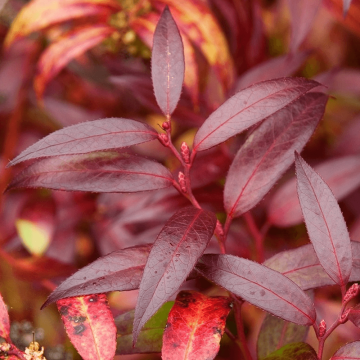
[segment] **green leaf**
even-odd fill
[[[278,350],[274,352],[263,360],[318,360],[317,354],[313,348],[309,345],[300,341],[299,343],[294,343],[288,344]]]

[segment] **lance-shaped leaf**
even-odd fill
[[[105,294],[95,294],[81,297],[73,297],[57,301],[57,305],[66,329],[66,331],[72,343],[84,360],[111,360],[114,358],[116,349],[116,328],[112,314],[109,308]]]
[[[110,192],[134,192],[152,190],[164,188],[172,185],[173,179],[169,170],[159,163],[137,156],[115,151],[107,151],[78,155],[67,155],[48,158],[39,160],[22,171],[9,185],[8,189],[19,187],[27,187],[34,188],[41,187],[53,189],[73,191]]]
[[[137,342],[133,348],[133,324],[135,311],[133,310],[119,316],[115,320],[115,324],[117,328],[117,347],[116,354],[124,355],[125,354],[152,353],[160,353],[163,342],[163,335],[166,325],[169,313],[174,303],[172,301],[164,304],[159,310],[144,326],[140,332]]]
[[[352,0],[343,0],[343,14],[344,18],[345,18],[349,10]]]
[[[10,340],[10,321],[9,316],[6,305],[5,304],[1,295],[0,293],[0,337],[4,338],[8,343]]]
[[[301,151],[313,133],[324,113],[327,100],[327,96],[319,93],[309,93],[302,96],[268,118],[250,135],[235,157],[230,168],[226,181],[224,191],[224,198],[225,208],[229,217],[233,218],[239,216],[254,207],[272,187],[294,160],[293,150]]]
[[[320,262],[323,267],[330,277],[341,287],[345,287],[349,279],[352,266],[352,261],[351,244],[347,227],[339,206],[333,194],[328,186],[314,170],[302,159],[298,153],[295,153],[295,159],[297,179],[297,186],[299,199],[308,233]]]
[[[208,297],[200,293],[193,291],[183,291],[178,294],[174,305],[170,312],[163,338],[162,359],[167,360],[174,360],[181,359],[188,360],[192,359],[205,360],[209,360],[214,359],[219,350],[221,338],[224,332],[227,315],[231,309],[230,304],[230,299],[227,297]]]
[[[301,325],[312,325],[316,319],[316,315],[314,305],[309,296],[304,292],[293,282],[280,273],[252,261],[234,256],[230,255],[225,255],[207,254],[202,257],[196,268],[202,275],[220,286],[242,298],[252,304],[281,318],[295,323]]]
[[[7,165],[11,166],[26,160],[43,157],[62,155],[81,154],[102,150],[122,148],[152,140],[157,138],[158,133],[150,126],[144,123],[133,120],[121,118],[110,118],[98,120],[90,121],[66,127],[52,133],[29,147]]]
[[[37,74],[34,80],[34,88],[38,99],[42,99],[46,86],[69,62],[75,58],[101,42],[110,35],[115,30],[107,25],[92,25],[85,27],[79,28],[63,36],[56,42],[50,45],[42,54],[37,66]]]
[[[264,265],[281,273],[296,283],[300,288],[305,290],[330,285],[334,285],[336,284],[328,275],[321,265],[312,245],[308,244],[291,250],[280,252],[264,262]],[[349,281],[360,281],[360,243],[352,240],[351,245],[353,260],[352,270]]]
[[[306,340],[307,335],[309,331],[309,327],[295,324],[283,320],[277,317],[267,314],[261,326],[257,342],[257,351],[258,359],[261,360],[265,358],[273,352],[279,349],[285,345],[296,342],[301,342]]]
[[[360,359],[360,341],[356,341],[349,343],[342,347],[332,356],[330,360],[355,360]]]
[[[358,304],[353,308],[351,309],[349,314],[348,317],[348,318],[355,326],[360,327],[360,304]]]
[[[213,213],[191,207],[186,207],[178,211],[168,220],[158,236],[151,250],[144,270],[144,274],[141,281],[138,299],[135,311],[134,328],[134,344],[136,341],[139,333],[142,327],[155,312],[167,301],[170,296],[174,294],[185,280],[195,265],[198,259],[203,253],[213,234],[216,224],[217,219]]]
[[[199,151],[205,150],[214,146],[245,130],[251,126],[270,116],[313,88],[320,85],[317,82],[300,78],[281,78],[283,79],[268,80],[249,87],[239,92],[229,99],[208,117],[198,131],[194,140],[194,150]]]
[[[319,360],[315,350],[308,344],[303,342],[298,343],[293,343],[286,345],[280,349],[274,352],[267,357],[262,360]]]
[[[99,258],[90,264],[86,266],[68,278],[54,290],[42,306],[43,308],[50,304],[63,298],[87,295],[91,294],[104,293],[117,290],[124,291],[138,289],[146,262],[148,256],[152,245],[149,244],[132,247],[116,251]]]
[[[152,76],[154,91],[158,105],[166,116],[170,116],[175,109],[180,97],[182,86],[184,79],[185,64],[184,55],[184,49],[180,33],[168,7],[165,8],[157,25],[154,35],[153,42],[151,66]]]

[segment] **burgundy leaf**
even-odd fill
[[[348,195],[360,185],[360,156],[349,156],[330,160],[313,167],[316,171],[329,186],[332,190],[337,200],[339,201]],[[268,207],[268,219],[271,224],[282,227],[292,226],[302,222],[302,214],[296,190],[296,178],[294,177],[282,186],[275,194],[271,200]]]
[[[35,158],[60,155],[81,154],[102,150],[121,148],[149,141],[157,138],[158,133],[149,125],[134,120],[119,118],[110,118],[85,122],[64,128],[54,132],[32,145],[10,162],[8,166],[11,166],[23,161]]]
[[[308,93],[297,99],[265,120],[248,138],[237,154],[231,166],[225,183],[224,194],[225,208],[230,218],[239,216],[249,210],[257,204],[294,161],[293,150],[301,151],[313,133],[324,113],[327,100],[327,96],[319,93]]]
[[[308,233],[320,262],[324,269],[333,280],[343,288],[345,288],[350,276],[352,265],[351,245],[347,227],[339,206],[329,187],[313,169],[302,159],[298,153],[295,153],[295,159],[299,199]]]
[[[175,109],[180,97],[182,86],[184,79],[185,64],[183,43],[177,26],[168,7],[166,6],[157,25],[154,35],[153,44],[151,65],[153,85],[157,103],[165,115],[169,117]]]
[[[335,285],[335,282],[330,278],[321,265],[312,245],[310,244],[294,249],[280,252],[264,262],[264,265],[283,274],[297,284],[302,290],[306,290],[329,285]],[[352,269],[349,281],[360,281],[360,242],[351,241],[351,245],[353,258],[353,262]]]
[[[360,153],[360,140],[358,135],[360,131],[360,116],[358,115],[352,119],[350,124],[347,126],[343,132],[337,139],[334,151],[337,155],[351,155]]]
[[[349,343],[342,347],[332,356],[330,360],[355,360],[360,359],[360,341],[356,341]]]
[[[310,30],[313,25],[314,21],[320,7],[322,0],[304,0],[300,1],[296,0],[288,0],[288,3],[291,15],[292,29],[290,45],[290,52],[294,54],[298,51],[298,49],[306,37]]]
[[[348,317],[349,319],[355,326],[360,327],[360,304],[358,304],[353,308],[351,309],[349,314]]]
[[[134,192],[152,190],[163,188],[170,186],[173,182],[172,176],[168,169],[156,162],[137,156],[115,151],[106,151],[80,155],[66,155],[42,159],[31,165],[20,173],[9,185],[8,189],[19,187],[28,187],[32,188],[41,187],[53,189],[73,191],[110,192]]]
[[[202,275],[229,291],[258,307],[285,320],[293,322],[300,325],[310,325],[314,323],[316,319],[316,315],[314,305],[309,296],[304,292],[293,282],[280,273],[264,266],[249,260],[230,255],[221,255],[209,254],[203,256],[196,268]]]
[[[352,0],[343,0],[343,14],[344,18],[345,18],[349,10]]]
[[[104,293],[117,290],[124,291],[138,289],[149,252],[152,246],[151,244],[146,244],[115,251],[109,254],[99,258],[90,264],[81,269],[67,279],[53,291],[46,301],[42,306],[43,308],[54,302],[67,297],[75,297],[99,293]]]
[[[150,317],[167,301],[169,297],[175,293],[193,269],[198,259],[203,253],[213,234],[217,220],[213,213],[191,207],[186,207],[178,211],[168,220],[158,236],[149,255],[141,282],[137,305],[135,311],[134,328],[134,344],[141,329]]]
[[[278,111],[300,96],[307,92],[313,88],[319,86],[319,83],[302,78],[281,78],[262,82],[249,87],[239,92],[230,98],[207,118],[196,134],[194,141],[194,150],[199,151],[205,150],[225,141],[230,138]]]

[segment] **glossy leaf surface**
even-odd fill
[[[118,118],[103,119],[85,122],[64,128],[54,132],[30,146],[9,163],[9,167],[26,160],[43,157],[61,155],[82,154],[94,151],[105,150],[125,147],[156,139],[158,134],[152,127],[144,123],[130,119]]]
[[[43,305],[42,308],[54,302],[67,297],[81,296],[99,293],[104,293],[117,290],[120,291],[133,290],[139,287],[144,268],[152,245],[141,245],[115,251],[109,254],[99,258],[90,264],[81,269],[61,283],[51,294]]]
[[[7,342],[10,338],[10,321],[8,311],[1,294],[0,295],[0,337],[4,338]]]
[[[203,253],[213,234],[217,220],[215,214],[209,212],[191,207],[187,207],[179,210],[168,220],[158,236],[150,252],[145,268],[143,277],[141,281],[139,294],[137,304],[135,311],[134,328],[134,342],[135,342],[142,327],[168,299],[172,295],[174,294],[185,280],[195,265],[198,259]]]
[[[356,189],[360,184],[360,156],[348,156],[329,160],[314,167],[315,170],[329,186],[337,200],[339,201]],[[303,221],[302,213],[297,195],[296,184],[296,177],[286,183],[275,193],[268,206],[268,220],[273,224],[280,227],[285,227],[295,225]]]
[[[111,311],[110,311],[105,294],[95,294],[81,297],[73,297],[64,299],[57,301],[57,306],[60,313],[70,340],[84,360],[113,360],[116,348],[116,329]]]
[[[284,78],[280,79],[272,80],[262,82],[249,87],[239,92],[229,99],[208,117],[198,131],[194,140],[194,149],[198,151],[205,150],[223,142],[278,111],[300,96],[319,85],[317,82],[300,78]]]
[[[46,86],[69,62],[75,58],[101,42],[110,35],[115,30],[107,25],[92,25],[90,26],[77,29],[63,36],[57,41],[51,44],[42,54],[37,66],[38,68],[37,74],[34,80],[34,87],[38,99],[42,99]]]
[[[342,347],[332,356],[330,360],[355,360],[360,359],[360,341],[356,341],[349,343]]]
[[[319,93],[310,93],[302,96],[268,118],[251,134],[236,155],[231,165],[226,181],[224,191],[224,204],[229,217],[237,217],[254,207],[272,187],[279,178],[294,161],[293,150],[301,151],[313,133],[324,113],[327,100],[327,96]]]
[[[170,116],[176,107],[180,97],[184,77],[185,65],[183,44],[180,33],[168,7],[165,7],[157,26],[154,34],[151,65],[152,78],[156,99],[159,106],[166,116]]]
[[[310,327],[295,324],[283,320],[277,317],[267,314],[261,326],[257,342],[257,351],[258,359],[261,360],[265,358],[275,351],[279,349],[285,345],[292,343],[301,342],[305,341]]]
[[[34,188],[41,187],[55,189],[73,191],[71,190],[98,192],[134,192],[152,190],[163,188],[170,186],[173,182],[171,173],[162,165],[153,161],[137,156],[114,151],[106,151],[80,155],[66,155],[42,159],[31,165],[20,173],[12,182],[7,189],[18,187],[29,187]]]
[[[299,343],[294,343],[286,345],[280,349],[279,349],[264,359],[265,360],[318,360],[316,352],[310,345],[306,343],[301,342]]]
[[[135,346],[133,348],[133,338],[132,331],[133,333],[134,309],[119,316],[115,320],[115,324],[117,328],[118,337],[117,338],[117,348],[116,353],[122,355],[126,354],[151,353],[160,353],[161,351],[163,340],[163,336],[169,313],[174,303],[175,302],[167,302],[157,312],[144,326],[140,332]]]
[[[280,252],[264,262],[264,265],[281,273],[296,283],[300,288],[304,290],[330,285],[334,285],[336,284],[328,275],[321,265],[312,245],[310,244],[294,249]],[[352,241],[351,244],[353,260],[352,270],[349,281],[360,281],[360,242]]]
[[[201,274],[210,280],[254,305],[259,307],[264,310],[283,319],[293,322],[300,325],[310,325],[314,323],[316,318],[315,308],[312,301],[309,296],[305,293],[293,282],[281,274],[264,266],[249,260],[230,255],[221,255],[210,254],[202,256],[200,263],[195,267]]]
[[[230,304],[230,299],[226,297],[208,297],[200,293],[193,291],[183,291],[178,294],[174,305],[170,312],[163,338],[162,359],[167,360],[175,360],[179,359],[194,360],[209,360],[214,359],[219,350],[221,338],[224,332],[227,315],[231,309]]]
[[[333,280],[342,287],[346,287],[352,268],[352,262],[351,245],[349,235],[343,215],[337,202],[329,187],[313,169],[296,153],[295,158],[298,192],[299,199],[308,233],[320,262],[324,269]]]

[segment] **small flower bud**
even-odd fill
[[[169,139],[167,135],[168,134],[159,134],[158,137],[159,140],[162,144],[163,145],[167,147],[169,143]]]
[[[170,125],[168,121],[164,122],[163,121],[162,127],[164,130],[168,130],[170,127]]]
[[[220,220],[217,220],[216,227],[215,231],[222,237],[224,236],[223,228],[220,222],[218,221]]]
[[[184,174],[180,171],[178,175],[178,179],[180,186],[181,190],[185,193],[187,192],[186,187],[186,182]]]
[[[189,164],[190,162],[190,151],[188,145],[187,146],[186,142],[182,142],[180,150],[181,150],[181,154],[183,159],[186,164]]]
[[[326,324],[325,320],[321,320],[319,327],[319,337],[323,337],[325,335],[326,331]]]
[[[351,310],[351,308],[347,309],[341,316],[339,322],[342,324],[348,321],[348,316]]]
[[[347,302],[354,298],[359,292],[359,285],[356,283],[349,288],[344,297],[343,302]]]

